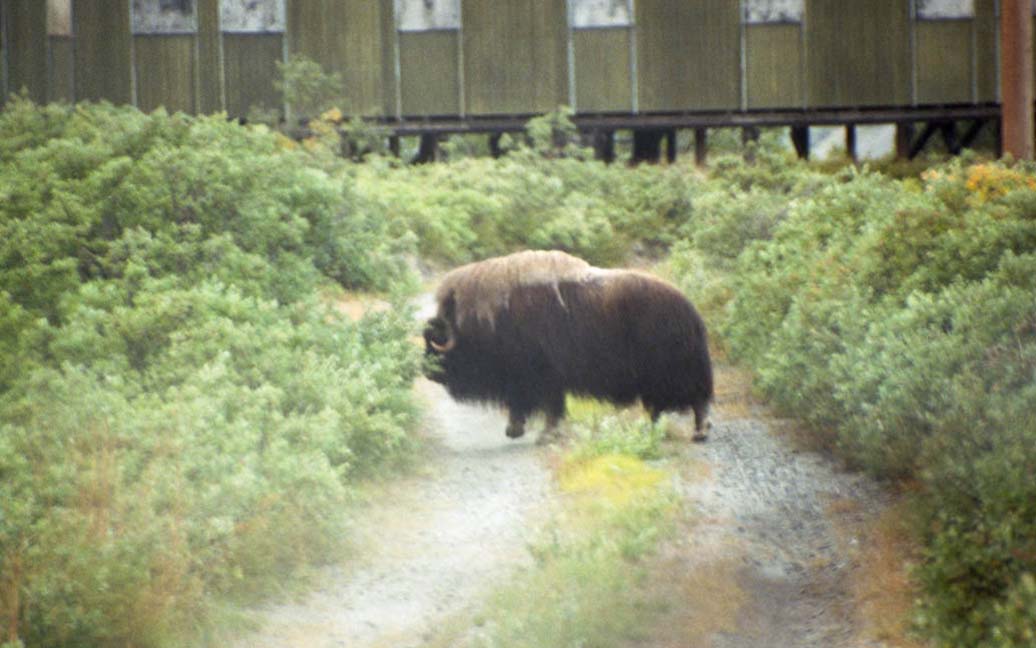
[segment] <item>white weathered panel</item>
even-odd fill
[[[228,32],[260,33],[265,32],[284,32],[286,23],[284,0],[220,0],[220,10],[221,30]]]
[[[804,13],[804,0],[744,0],[745,21],[752,24],[773,23],[802,22]]]
[[[51,36],[72,36],[71,19],[71,0],[47,0],[47,33]]]
[[[195,13],[195,0],[132,0],[131,7],[131,21],[133,33],[140,34],[167,33],[191,33],[197,30],[197,23]]]
[[[404,31],[423,31],[447,29],[458,29],[460,25],[460,0],[395,0],[396,23],[399,30]]]
[[[628,0],[569,0],[571,12],[572,26],[577,28],[600,27],[619,27],[628,26],[632,23]]]
[[[973,18],[975,14],[974,5],[974,0],[917,0],[917,17],[923,19],[940,19]]]

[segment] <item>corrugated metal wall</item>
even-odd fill
[[[939,20],[935,21],[919,21],[916,27],[916,67],[917,71],[916,100],[921,104],[965,103],[972,100],[972,75],[973,41],[972,36],[973,20]]]
[[[753,109],[787,107],[801,107],[805,105],[803,34],[801,24],[780,23],[772,24],[747,25],[745,29],[746,75],[746,99],[748,108]]]
[[[283,33],[224,33],[223,38],[223,49],[226,110],[232,116],[246,116],[252,108],[281,111],[281,101],[271,82],[276,78],[276,63],[283,60],[284,50]]]
[[[617,28],[575,29],[572,34],[574,56],[576,99],[576,106],[580,112],[630,112],[633,108],[631,64],[631,40],[633,36],[629,28]]]
[[[24,88],[34,101],[40,102],[48,100],[46,84],[47,66],[46,5],[38,0],[8,0],[4,6],[5,42],[7,57],[7,85],[10,93],[20,93]]]
[[[196,111],[196,49],[195,36],[177,34],[173,35],[137,35],[133,37],[135,76],[138,108],[149,112],[163,105],[169,112],[181,111],[190,113]]]
[[[466,114],[516,114],[551,111],[568,102],[567,47],[567,16],[564,0],[527,0],[523,2],[500,2],[496,0],[465,0],[462,4],[462,12]]]
[[[80,100],[100,100],[105,99],[114,103],[134,103],[133,78],[131,67],[132,40],[130,30],[129,0],[75,0],[73,14],[73,28],[75,36],[75,76],[76,98]]]
[[[865,2],[838,0],[806,0],[806,36],[808,44],[807,79],[807,105],[818,107],[911,105],[912,96],[910,12],[910,0],[869,0]]]
[[[385,39],[383,12],[391,12],[391,3],[380,0],[298,0],[288,3],[289,50],[319,62],[328,70],[339,73],[343,81],[343,92],[349,103],[341,109],[358,114],[384,114],[392,109],[391,94],[386,86],[383,61],[389,50]]]
[[[412,116],[454,115],[462,113],[460,79],[460,30],[436,30],[421,32],[399,32],[399,42],[401,110],[403,115]]]
[[[574,103],[579,112],[674,112],[782,108],[898,106],[996,101],[998,93],[996,0],[975,0],[975,17],[911,20],[911,0],[806,0],[803,21],[742,24],[739,2],[732,0],[635,0],[632,13],[616,23],[571,25],[567,0],[461,0],[457,25],[421,30],[397,26],[392,0],[287,0],[283,31],[229,31],[221,23],[220,0],[196,0],[196,29],[182,34],[131,34],[129,0],[73,0],[71,34],[48,33],[46,0],[1,0],[7,92],[26,87],[35,101],[102,99],[152,108],[208,113],[221,110],[243,117],[253,105],[282,110],[272,85],[276,63],[292,52],[303,54],[342,75],[347,112],[387,116],[421,116],[537,113]]]
[[[206,114],[225,110],[225,100],[223,88],[223,60],[220,21],[219,0],[198,0],[196,12],[198,25],[195,59],[196,65],[196,90],[197,110]]]
[[[739,3],[728,0],[638,0],[636,4],[638,83],[639,107],[641,111],[728,110],[740,108],[740,26]]]

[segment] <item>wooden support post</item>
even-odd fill
[[[791,126],[790,131],[791,139],[799,159],[808,160],[810,156],[810,135],[809,126],[797,125],[799,126]]]
[[[959,155],[961,148],[958,139],[956,125],[954,121],[945,121],[940,124],[939,128],[945,145],[948,152],[952,155]]]
[[[661,129],[637,129],[633,131],[633,150],[631,162],[635,164],[641,162],[658,162],[661,155],[661,144],[665,131]]]
[[[914,159],[924,148],[928,141],[938,128],[938,124],[935,122],[929,122],[926,125],[920,136],[911,145],[908,157],[910,159]]]
[[[611,164],[615,158],[615,149],[614,145],[615,141],[614,135],[614,131],[608,130],[594,130],[591,135],[591,140],[594,151],[595,159]]]
[[[393,135],[388,138],[388,147],[393,156],[399,158],[401,149],[400,144],[400,137],[397,135]]]
[[[677,156],[677,131],[674,129],[669,129],[665,132],[666,150],[666,158],[668,163],[675,163]]]
[[[1033,71],[1031,0],[1000,0],[1002,126],[1002,145],[1004,152],[1017,159],[1032,160],[1034,156]]]
[[[913,122],[898,122],[895,126],[895,143],[896,157],[900,159],[910,159],[914,156],[911,152],[915,129]]]
[[[986,123],[986,119],[976,119],[960,138],[959,145],[961,149],[970,148],[982,130]]]
[[[858,161],[857,144],[857,138],[856,125],[851,123],[845,125],[845,144],[848,157],[855,163]]]
[[[421,133],[420,138],[419,151],[411,161],[414,164],[422,164],[436,161],[438,158],[438,135],[431,133]]]
[[[695,157],[695,163],[699,166],[705,166],[707,159],[707,129],[703,127],[698,127],[694,129]]]
[[[760,132],[757,126],[746,126],[742,128],[742,143],[744,147],[744,156],[746,161],[750,162],[754,162],[755,158],[755,147],[748,145],[757,143],[760,137]]]
[[[489,135],[488,140],[488,146],[491,156],[495,159],[502,157],[503,151],[500,144],[503,133],[499,132],[496,132]]]

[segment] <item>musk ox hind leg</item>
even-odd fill
[[[691,441],[698,442],[703,442],[708,439],[708,434],[711,429],[712,425],[709,419],[709,402],[704,402],[693,405],[695,424],[695,431]]]
[[[548,396],[548,401],[545,405],[546,424],[544,429],[541,433],[537,440],[537,445],[546,445],[560,440],[561,436],[559,428],[561,420],[564,418],[566,409],[565,400],[565,395],[563,391],[559,391]]]

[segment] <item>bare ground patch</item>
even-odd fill
[[[665,608],[662,623],[642,646],[700,648],[840,648],[915,647],[906,636],[913,588],[905,574],[913,550],[900,522],[903,512],[889,493],[862,475],[841,470],[838,464],[768,429],[775,420],[751,395],[751,380],[744,372],[718,366],[714,431],[708,443],[682,447],[680,486],[689,512],[681,536],[663,548],[650,580]]]

